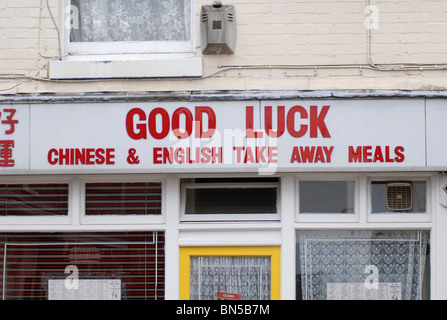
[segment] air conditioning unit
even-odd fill
[[[413,199],[412,184],[407,182],[394,182],[392,183],[388,183],[386,189],[386,199],[387,209],[391,211],[408,211],[412,209]]]

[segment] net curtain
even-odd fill
[[[78,9],[74,11],[79,13],[77,28],[73,28],[71,34],[71,42],[102,42],[125,41],[185,41],[191,38],[190,31],[191,7],[190,0],[72,0],[70,4]]]
[[[271,269],[270,264],[270,257],[191,257],[191,278],[190,291],[192,300],[218,300],[217,296],[217,292],[223,292],[237,294],[241,294],[241,300],[270,300]]]
[[[297,290],[301,290],[303,300],[327,299],[327,283],[366,283],[370,274],[365,268],[372,265],[378,268],[378,283],[401,283],[401,300],[416,300],[421,299],[422,286],[428,241],[428,232],[414,231],[332,231],[323,232],[316,231],[312,232],[298,232],[298,238],[297,253],[298,264],[297,271],[301,273],[297,277]]]

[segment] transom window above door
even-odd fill
[[[207,178],[202,179],[182,179],[182,200],[183,208],[182,221],[201,221],[224,220],[238,221],[245,220],[271,221],[279,219],[279,178],[225,178],[221,179]]]

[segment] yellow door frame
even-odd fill
[[[276,246],[257,246],[253,247],[247,246],[242,246],[238,247],[180,247],[180,300],[190,300],[190,259],[194,256],[256,256],[258,257],[267,256],[271,258],[271,300],[280,300],[280,247]]]

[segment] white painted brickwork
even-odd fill
[[[419,90],[444,90],[447,86],[447,0],[401,1],[377,0],[287,0],[235,0],[222,3],[236,6],[238,32],[236,54],[228,56],[203,56],[203,77],[194,79],[158,80],[122,80],[86,82],[78,81],[48,81],[48,66],[50,61],[57,59],[60,53],[59,35],[63,24],[61,17],[63,10],[61,0],[0,0],[0,94],[44,92],[127,91],[173,90],[256,90],[398,89]],[[201,6],[213,1],[196,0],[196,45],[200,47],[199,16]],[[372,18],[368,35],[368,17]],[[198,47],[196,56],[201,56],[201,51]],[[49,3],[53,18],[48,10],[47,3]],[[57,30],[54,21],[59,25]]]

